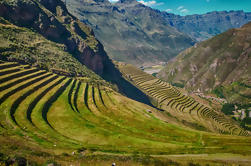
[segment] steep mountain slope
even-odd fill
[[[4,1],[0,1],[0,32],[1,30],[0,39],[0,58],[4,60],[15,61],[33,65],[53,72],[69,76],[78,77],[85,77],[91,81],[97,81],[103,84],[109,84],[106,82],[112,82],[121,93],[135,100],[148,104],[150,103],[146,95],[121,77],[121,73],[115,68],[113,63],[109,58],[103,48],[103,46],[95,37],[92,30],[69,13],[66,8],[63,2],[59,0],[47,1],[49,0],[16,0],[12,1],[6,0]],[[106,81],[100,78],[103,77]],[[95,71],[99,76],[94,73]]]
[[[163,17],[165,17],[168,21],[170,25],[174,27],[181,32],[187,34],[197,41],[202,41],[224,32],[232,28],[238,28],[247,23],[251,20],[251,12],[247,13],[243,11],[213,11],[215,12],[210,12],[205,14],[197,15],[199,14],[193,15],[181,16],[172,14],[170,13],[163,12]]]
[[[172,83],[178,83],[184,85],[188,89],[193,91],[212,92],[213,90],[225,98],[230,102],[248,104],[250,104],[251,92],[250,86],[251,84],[251,35],[251,22],[238,29],[232,29],[211,39],[196,45],[195,46],[184,51],[168,64],[157,76]]]
[[[127,98],[114,91],[108,87],[92,82],[86,82],[86,80],[81,78],[75,79],[70,77],[62,76],[26,65],[20,65],[17,63],[0,61],[0,138],[1,142],[0,147],[0,164],[17,162],[28,160],[43,166],[47,161],[52,162],[57,161],[63,165],[77,164],[92,165],[98,164],[103,166],[106,160],[120,163],[126,165],[157,165],[153,163],[161,163],[165,165],[178,165],[179,158],[174,161],[159,159],[160,155],[164,157],[168,154],[191,154],[222,153],[226,156],[230,156],[234,153],[240,155],[245,154],[246,158],[245,162],[250,164],[250,155],[251,137],[221,135],[207,132],[203,132],[190,129],[166,113],[158,110],[146,105]],[[227,124],[223,117],[219,118],[222,131],[229,128],[232,134],[247,135],[248,133],[234,124]],[[198,162],[207,163],[216,162],[211,159],[205,159],[205,161],[199,159]],[[213,116],[203,109],[205,116]],[[237,159],[233,162],[240,162],[241,159]],[[148,154],[159,156],[157,157],[152,157]],[[184,162],[186,166],[190,160]],[[139,155],[147,155],[145,158]],[[123,158],[129,156],[131,158]],[[210,123],[210,121],[204,123]]]
[[[214,12],[198,15],[181,16],[159,11],[145,6],[139,3],[135,0],[121,0],[116,3],[111,3],[107,0],[67,0],[67,8],[82,21],[90,25],[93,29],[98,38],[104,45],[105,49],[110,57],[115,60],[130,63],[138,66],[144,64],[151,64],[158,63],[162,61],[168,61],[170,58],[175,56],[183,50],[194,44],[195,41],[202,41],[225,31],[231,28],[238,28],[249,21],[251,21],[251,13],[245,13],[242,11],[232,11],[228,12],[224,11],[220,12]],[[190,36],[194,41],[190,39],[186,36]]]
[[[144,92],[151,98],[153,105],[162,110],[166,111],[188,126],[196,129],[222,133],[242,135],[249,135],[250,133],[241,128],[238,124],[233,120],[229,118],[219,111],[213,109],[209,106],[200,103],[192,97],[186,94],[184,94],[179,90],[168,83],[160,80],[155,77],[140,70],[131,65],[121,64],[117,64],[118,68],[120,69],[123,74],[123,76]]]
[[[243,163],[247,165],[251,163],[250,157],[251,137],[245,137],[251,134],[220,113],[195,101],[167,83],[153,77],[130,65],[120,65],[121,73],[106,55],[101,45],[95,38],[90,28],[81,23],[67,12],[63,3],[57,0],[7,0],[0,3],[0,59],[0,87],[0,165],[109,165],[113,162],[123,165],[168,165],[215,164],[216,159],[223,154],[227,158],[216,161],[220,164],[232,164]],[[116,83],[121,87],[128,96],[132,95],[136,100],[149,102],[149,98],[163,111],[128,98],[115,91],[102,79],[90,69]],[[196,159],[191,160],[188,154],[198,154]],[[127,81],[121,77],[122,73],[125,77],[130,75]],[[174,156],[170,154],[178,154],[182,160]],[[216,154],[206,157],[202,154]],[[236,160],[228,160],[234,156]],[[160,104],[159,99],[165,99]],[[232,134],[230,135],[223,135],[219,133]],[[185,111],[191,110],[191,114]],[[143,89],[147,94],[142,93]]]
[[[56,73],[71,76],[79,76],[91,78],[93,80],[101,80],[101,78],[92,71],[82,64],[75,58],[70,54],[63,50],[66,48],[61,44],[56,43],[48,40],[41,35],[23,27],[19,27],[9,23],[7,21],[0,17],[2,23],[0,23],[0,58],[11,61],[17,61],[30,64]]]
[[[78,61],[94,71],[99,74],[102,74],[104,69],[104,64],[109,60],[103,49],[103,47],[96,39],[92,31],[89,27],[82,23],[69,13],[68,12],[63,2],[59,0],[14,0],[12,1],[6,0],[0,2],[0,17],[2,17],[15,25],[28,28],[40,34],[47,39],[62,45],[61,47],[66,51],[73,55]],[[18,53],[15,57],[12,55],[11,59],[18,59],[23,60],[23,54]],[[10,55],[10,53],[6,53],[6,54]],[[10,39],[13,41],[14,39]]]
[[[167,21],[162,17],[162,13],[158,11],[145,6],[135,0],[122,0],[112,5],[108,0],[67,0],[67,8],[82,21],[90,25],[93,29],[98,38],[104,45],[105,49],[110,57],[115,60],[120,61],[128,62],[135,65],[150,64],[158,63],[162,61],[166,61],[178,54],[178,53],[194,44],[193,40],[186,35],[177,31],[177,30],[168,25]]]

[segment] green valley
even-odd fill
[[[251,165],[251,136],[250,128],[246,125],[249,120],[247,113],[250,101],[249,94],[249,77],[250,29],[248,24],[239,29],[230,30],[205,42],[199,43],[178,55],[176,59],[153,66],[141,66],[141,62],[154,64],[153,55],[157,55],[165,42],[171,43],[170,47],[176,47],[163,59],[167,60],[180,51],[192,45],[193,41],[186,35],[177,31],[174,27],[170,27],[163,33],[158,31],[166,25],[163,20],[158,20],[160,13],[133,0],[120,0],[121,9],[111,8],[105,10],[118,10],[117,18],[132,16],[134,7],[141,10],[141,18],[147,14],[152,21],[135,20],[132,22],[124,20],[133,27],[139,27],[140,22],[146,25],[144,30],[148,29],[148,33],[157,35],[149,41],[145,40],[141,43],[144,48],[152,48],[150,54],[129,49],[135,43],[128,47],[123,47],[125,52],[137,54],[137,58],[123,57],[140,65],[140,69],[130,64],[117,61],[103,45],[111,44],[96,38],[95,33],[83,19],[79,20],[69,12],[63,1],[59,0],[1,0],[0,5],[0,166],[9,166],[44,165],[48,166],[69,165],[81,165],[85,166],[102,165],[136,166],[143,165],[153,166],[172,165],[176,166],[181,165]],[[213,61],[214,56],[210,56],[210,60],[206,60],[214,50],[219,61],[219,72],[215,72],[217,78],[203,87],[199,94],[190,92],[188,76],[191,76],[190,70],[186,71],[190,64],[197,63],[189,67],[198,70],[199,76],[195,79],[198,84],[204,81],[199,80],[209,65],[215,69]],[[100,3],[111,3],[105,0],[84,1],[90,11],[100,10],[104,8]],[[130,38],[145,35],[143,31],[131,29],[129,33],[121,33]],[[211,96],[210,103],[205,92],[209,89],[217,95],[226,98],[221,100],[215,96]],[[115,35],[116,40],[111,38],[111,43],[117,43],[117,39],[124,43],[123,38]],[[231,64],[237,63],[237,67],[229,74]],[[218,86],[210,86],[222,79],[222,84]],[[103,28],[96,36],[106,35]],[[122,8],[132,12],[124,16]],[[72,0],[71,3],[82,5],[79,1]],[[181,64],[185,64],[183,68],[176,69]],[[209,74],[204,74],[208,79],[212,79]],[[75,14],[76,8],[69,8]],[[98,15],[106,12],[96,11]],[[169,69],[175,69],[170,75]],[[236,101],[236,103],[230,103],[225,101]],[[233,55],[235,58],[225,58]],[[241,100],[244,104],[237,103]]]

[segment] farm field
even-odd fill
[[[85,82],[81,79],[59,75],[25,65],[21,65],[15,62],[7,62],[1,61],[0,66],[0,133],[1,146],[0,153],[10,155],[22,155],[29,159],[39,158],[39,156],[44,155],[43,159],[37,161],[42,162],[53,157],[55,161],[64,162],[69,162],[72,158],[83,155],[88,156],[95,161],[95,156],[105,156],[110,160],[120,160],[120,155],[127,156],[134,156],[134,160],[130,158],[124,159],[133,164],[141,156],[143,161],[148,157],[142,157],[150,154],[153,159],[149,163],[157,160],[169,162],[173,160],[176,161],[177,156],[169,156],[175,154],[179,155],[184,154],[210,154],[219,153],[230,155],[237,155],[241,161],[243,154],[246,161],[251,163],[250,156],[251,139],[248,132],[242,129],[237,125],[228,125],[228,120],[223,116],[218,120],[210,120],[214,115],[209,108],[200,110],[205,112],[205,116],[209,116],[204,125],[212,125],[206,129],[210,132],[196,130],[191,127],[185,125],[175,118],[174,111],[178,111],[183,109],[183,113],[177,113],[177,117],[184,113],[184,118],[188,117],[185,112],[193,105],[198,105],[194,101],[187,96],[181,97],[182,95],[179,91],[166,83],[154,80],[147,74],[135,78],[141,86],[150,81],[154,81],[158,85],[160,84],[171,89],[170,91],[162,91],[163,93],[157,93],[153,90],[148,92],[158,99],[160,105],[166,102],[164,97],[171,97],[175,99],[172,103],[168,100],[169,105],[165,107],[161,106],[159,107],[166,109],[163,111],[135,101],[123,96],[110,88],[97,83]],[[190,119],[198,122],[203,120],[203,115],[191,114]],[[237,136],[216,134],[211,131],[217,131],[224,133],[232,134]],[[62,160],[63,155],[67,156]],[[144,83],[140,84],[141,79]],[[218,128],[212,128],[217,125]]]
[[[230,134],[237,135],[249,136],[250,132],[243,129],[233,120],[226,116],[222,113],[198,102],[193,98],[180,92],[179,90],[168,83],[163,81],[134,67],[135,66],[119,63],[118,67],[123,74],[125,78],[131,82],[140,89],[144,92],[151,98],[153,105],[163,110],[167,111],[174,116],[179,119],[181,119],[192,125],[196,129],[206,130],[214,132]]]
[[[180,16],[151,8],[166,3],[158,1],[121,0],[117,2],[109,0],[1,0],[0,5],[0,166],[107,166],[111,165],[122,166],[212,166],[216,165],[251,166],[250,93],[250,38],[250,23],[238,28],[251,19],[251,13],[241,11],[213,12],[191,16]],[[231,27],[235,28],[202,42],[197,43],[192,37],[196,32],[215,35],[224,31]],[[174,24],[184,23],[184,33]],[[190,12],[190,7],[184,5],[177,8]],[[197,85],[201,87],[193,89],[187,88]],[[209,5],[215,2],[203,2]],[[191,31],[190,25],[196,28]]]

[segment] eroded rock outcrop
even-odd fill
[[[100,75],[103,74],[104,64],[109,60],[100,42],[96,39],[92,30],[84,24],[78,20],[68,12],[63,2],[59,0],[30,0],[26,1],[20,0],[16,0],[11,2],[6,1],[0,2],[0,16],[4,18],[14,24],[20,26],[26,27],[35,31],[41,34],[48,39],[55,42],[65,45],[66,51],[70,53],[82,63]]]

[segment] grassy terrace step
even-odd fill
[[[15,112],[17,108],[21,103],[24,100],[30,95],[41,88],[57,78],[59,76],[55,75],[51,75],[51,76],[46,78],[45,80],[39,81],[33,84],[33,85],[32,89],[25,88],[27,89],[24,89],[28,91],[24,92],[23,93],[23,94],[15,100],[15,101],[12,105],[10,110],[10,114],[12,118],[13,121],[17,124],[17,123],[14,116]]]
[[[194,106],[189,109],[189,113],[192,113],[193,110],[193,113],[196,109],[197,110],[200,105],[200,103],[195,103]]]
[[[133,110],[139,110],[140,112],[140,108],[135,108],[135,106],[133,106],[128,103],[126,105],[121,103],[122,104],[114,104],[117,106],[121,106],[115,110],[119,110],[119,113],[116,113],[117,111],[112,115],[116,114],[114,115],[119,116],[124,116],[122,117],[126,116],[126,119],[129,120],[133,117],[131,116],[136,116],[141,118],[142,120],[146,118],[150,120],[150,117],[146,116],[143,115],[145,114],[139,114],[139,112]],[[108,98],[114,98],[113,99],[113,104],[114,102],[116,103],[120,102],[116,96],[111,96],[111,94],[108,95],[111,97],[107,98],[108,97],[104,97],[105,103],[107,103],[106,99],[111,100]],[[140,135],[136,136],[138,137],[142,137],[142,138],[146,137],[146,133],[147,135],[147,137],[151,136],[147,134],[148,133],[140,132]],[[126,123],[126,124],[128,127],[133,125],[137,124],[136,121],[131,121],[131,123]],[[142,127],[144,126],[138,126],[137,128],[142,128],[143,131],[144,129]],[[128,113],[128,110],[131,110],[131,114]],[[109,103],[108,108],[110,105]],[[161,139],[161,138],[162,137],[158,138]],[[136,128],[134,129],[136,130]]]
[[[51,86],[49,91],[45,94],[41,95],[42,96],[41,98],[37,100],[33,100],[37,102],[33,103],[32,101],[33,107],[32,105],[33,110],[37,110],[36,111],[32,111],[31,116],[32,124],[39,130],[43,133],[45,133],[51,138],[57,140],[56,144],[60,144],[61,140],[63,144],[73,144],[77,143],[75,141],[68,138],[59,133],[53,128],[48,120],[47,113],[48,113],[51,106],[64,91],[67,86],[68,88],[69,84],[73,81],[69,78],[65,78],[62,80],[60,80],[60,83],[53,84],[56,86]]]
[[[29,65],[20,65],[16,66],[3,69],[0,70],[0,75],[3,75],[13,73],[21,70],[29,67]]]
[[[161,92],[159,91],[163,91],[170,92],[170,90],[165,88],[153,87],[152,89],[148,88],[149,89],[145,88],[148,93],[150,93],[155,94]]]
[[[197,105],[198,104],[194,99],[190,104],[183,106],[182,106],[179,108],[181,109],[181,107],[182,107],[182,109],[183,113],[185,110],[189,112],[191,112],[189,110],[190,106],[193,110],[193,107]]]
[[[178,96],[176,97],[174,99],[174,97],[169,100],[166,105],[167,106],[171,106],[172,102],[173,103],[177,100],[183,99],[185,97],[183,96]]]
[[[107,98],[106,92],[101,91],[99,87],[92,87],[91,90],[94,102],[91,103],[91,105],[95,104],[95,107],[93,108],[98,109],[95,111],[99,111],[99,118],[103,119],[103,121],[112,121],[112,116],[114,116],[114,108],[112,108],[116,105],[112,104],[113,107],[107,107],[110,106],[109,103],[111,99],[109,97],[109,100],[105,100]],[[103,115],[107,115],[106,117]],[[104,103],[104,100],[106,101]],[[116,111],[118,111],[117,109]]]
[[[87,84],[80,81],[79,81],[77,85],[76,91],[74,93],[74,105],[75,109],[79,115],[80,116],[85,119],[85,115],[89,113],[90,113],[90,111],[87,105],[86,105],[87,103],[85,99],[87,90],[86,85],[87,87]]]
[[[94,96],[96,105],[100,111],[101,109],[102,112],[106,112],[109,111],[109,107],[108,109],[104,102],[103,98],[101,94],[101,91],[99,87],[95,87],[94,90]]]
[[[0,71],[0,75],[3,75],[13,73],[21,70],[19,69],[21,68],[16,67],[15,68],[9,69],[5,69]]]
[[[7,132],[0,137],[5,137],[5,135],[10,135],[11,139],[19,139],[26,143],[31,147],[35,146],[39,149],[43,149],[58,155],[65,153],[69,154],[81,148],[86,148],[90,151],[107,152],[121,155],[126,154],[130,155],[135,153],[144,154],[154,154],[158,155],[165,154],[196,153],[215,153],[215,148],[219,154],[233,152],[243,154],[250,154],[251,138],[222,135],[194,130],[185,127],[187,123],[178,127],[179,122],[165,112],[127,98],[107,87],[90,82],[84,82],[83,80],[62,76],[37,69],[20,67],[20,71],[5,74],[0,76],[0,80],[5,78],[5,82],[0,82],[1,91],[0,96],[0,133]],[[152,80],[142,83],[143,89],[150,91],[149,95],[152,95],[160,101],[165,99],[161,108],[168,110],[173,115],[190,121],[201,122],[200,124],[211,125],[212,130],[216,130],[222,133],[229,133],[239,135],[249,135],[246,131],[242,130],[238,125],[234,124],[223,116],[219,116],[209,108],[197,102],[194,103],[193,99],[180,93],[169,85],[145,75]],[[170,102],[171,107],[163,106]],[[9,66],[7,64],[1,63],[2,66]],[[10,65],[9,68],[15,68],[15,66]],[[7,67],[2,69],[7,72]],[[154,87],[150,86],[155,81]],[[184,112],[180,111],[184,106]],[[37,151],[33,149],[31,153]]]
[[[178,108],[179,110],[181,106],[182,107],[184,105],[186,104],[184,103],[191,101],[192,99],[187,96],[183,96],[185,97],[178,99],[180,100],[174,100],[176,101],[172,103],[171,107],[175,107],[177,109]]]
[[[97,116],[101,115],[101,113],[99,109],[97,108],[96,103],[94,96],[94,87],[90,85],[86,86],[88,87],[88,90],[87,95],[88,93],[87,100],[87,104],[89,108],[90,111]]]
[[[49,83],[51,80],[57,76],[49,73],[48,73],[36,78],[36,77],[30,80],[32,81],[24,81],[22,85],[18,86],[19,85],[14,86],[9,89],[5,90],[5,94],[3,93],[4,94],[2,99],[4,98],[6,99],[1,101],[5,103],[2,103],[3,107],[4,105],[11,106],[10,109],[9,113],[12,121],[13,121],[16,123],[14,116],[15,112],[17,108],[23,100],[30,95],[35,91],[40,88],[45,84],[43,83]],[[48,80],[45,82],[44,81],[44,80]]]
[[[81,82],[79,81],[76,86],[77,86],[74,94],[73,101],[73,106],[74,104],[75,111],[79,112],[77,101],[78,102],[79,91],[80,93]]]
[[[47,114],[51,106],[57,99],[65,90],[70,84],[72,80],[70,78],[66,83],[59,88],[47,101],[44,105],[43,107],[42,114],[43,120],[51,127],[52,127],[48,121],[47,116]]]
[[[89,111],[91,111],[88,104],[89,92],[88,94],[89,90],[89,84],[87,83],[85,84],[84,93],[84,97],[83,101],[84,99],[84,104],[88,110]]]
[[[176,109],[177,107],[175,104],[183,105],[191,100],[192,100],[192,99],[188,97],[183,95],[184,96],[179,97],[181,98],[176,98],[170,105],[171,108],[175,107]]]
[[[59,77],[55,78],[56,79],[51,80],[53,77],[47,81],[51,81],[50,82],[38,89],[29,95],[24,99],[23,97],[20,97],[24,100],[20,101],[19,100],[19,104],[17,107],[15,111],[14,118],[15,118],[18,125],[27,130],[32,131],[32,133],[36,134],[41,137],[42,136],[44,136],[45,135],[37,130],[32,121],[31,116],[33,109],[34,108],[36,103],[47,93],[49,92],[49,90],[56,86],[66,78]]]
[[[23,82],[23,81],[28,80],[35,77],[39,76],[46,73],[46,71],[41,71],[33,72],[37,70],[32,70],[34,71],[30,73],[32,74],[29,74],[25,72],[23,72],[27,74],[24,74],[24,76],[17,77],[16,80],[13,76],[12,78],[14,79],[9,79],[11,80],[5,83],[2,83],[0,87],[0,91],[6,90],[7,89],[13,86]],[[28,73],[30,71],[29,69]]]
[[[94,98],[95,102],[89,103],[91,109],[94,103],[99,110],[100,114],[99,116],[96,116],[95,115],[97,114],[85,114],[85,118],[89,117],[87,118],[90,120],[99,121],[97,120],[99,119],[103,121],[96,122],[92,122],[95,126],[99,124],[99,126],[101,126],[104,128],[110,127],[110,131],[103,130],[107,132],[108,133],[104,135],[106,135],[112,131],[115,132],[113,131],[122,132],[120,131],[126,132],[126,130],[122,129],[120,125],[120,127],[113,122],[111,114],[108,115],[110,115],[108,119],[108,117],[102,117],[107,113],[105,110],[101,110],[102,105],[102,102],[99,98],[98,88],[97,87],[89,86],[89,90],[92,94],[94,91]],[[78,140],[83,139],[88,139],[85,137],[79,137],[84,133],[88,134],[87,133],[91,135],[91,131],[85,128],[82,132],[82,130],[83,129],[79,128],[78,129],[79,132],[72,133],[74,132],[67,129],[63,127],[64,129],[65,130],[60,129],[62,128],[56,127],[60,124],[61,127],[62,125],[61,123],[57,122],[52,124],[53,128],[57,130],[60,133],[68,137],[73,137]],[[62,96],[66,96],[68,92],[67,91],[70,90],[70,85],[68,89],[69,90],[66,90],[65,94],[63,93],[61,97],[57,100],[59,101],[65,97]],[[55,108],[53,112],[52,111],[50,116],[55,118],[58,114],[56,116],[55,110],[60,110]],[[73,111],[66,111],[68,112],[63,111],[64,116],[66,116],[66,114],[73,114]],[[73,123],[75,122],[71,122],[72,130],[74,130],[75,127],[72,127],[78,125]],[[117,142],[119,141],[120,143],[120,140],[116,138],[114,138],[114,141]],[[70,110],[70,106],[67,106],[67,109],[60,109],[61,110],[68,110],[68,107]],[[124,139],[128,139],[127,136],[120,135],[124,137]],[[95,142],[95,139],[91,140],[88,141]],[[92,116],[95,116],[95,119],[95,120],[91,117]],[[82,122],[76,121],[80,123],[78,124],[81,125],[81,123]],[[105,122],[109,122],[109,125],[105,123]],[[100,136],[96,138],[103,137],[101,136]],[[85,125],[83,124],[82,126],[84,127]],[[95,132],[93,131],[98,130],[96,129],[92,131]],[[59,104],[61,105],[59,107],[64,105]],[[102,109],[105,109],[104,106]],[[83,120],[82,123],[85,123]],[[71,125],[68,123],[67,121],[68,125]]]
[[[163,93],[171,97],[171,96],[176,97],[174,96],[178,96],[181,94],[177,93],[171,89],[169,89],[163,88],[165,89],[156,88],[152,87],[154,88],[147,88],[149,89],[145,88],[145,91],[149,93],[150,94],[155,97],[159,95],[163,95]]]
[[[149,96],[157,101],[156,107],[157,106],[164,110],[168,111],[175,116],[189,122],[190,123],[196,121],[200,124],[212,131],[216,130],[221,133],[235,134],[228,128],[233,127],[229,124],[235,123],[232,120],[223,115],[221,115],[219,119],[219,115],[215,113],[215,111],[199,103],[192,98],[191,97],[182,95],[180,91],[176,88],[165,82],[156,78],[151,75],[147,74],[140,70],[133,67],[134,66],[128,65],[123,64],[118,66],[123,75],[130,81],[140,89],[145,92]],[[244,131],[238,133],[246,133],[241,127],[237,125],[240,131]],[[209,122],[203,122],[207,120]],[[175,108],[176,112],[173,110]],[[193,112],[198,112],[196,113]]]
[[[32,112],[35,107],[41,98],[42,98],[55,87],[59,85],[62,81],[66,79],[65,77],[61,77],[60,79],[58,78],[55,83],[53,80],[52,84],[51,82],[48,87],[46,86],[45,85],[41,91],[39,90],[37,94],[39,94],[33,97],[35,98],[31,98],[32,100],[27,107],[27,111],[26,116],[28,121],[29,119],[30,123],[33,123],[31,117]]]
[[[178,108],[182,111],[186,108],[190,106],[196,102],[192,99],[190,97],[187,101],[179,102],[181,103],[181,107]]]
[[[112,108],[110,104],[108,102],[104,102],[104,99],[110,98],[108,99],[111,100],[111,98],[107,96],[106,97],[107,93],[106,93],[102,95],[100,88],[94,88],[95,90],[95,101],[97,108],[103,113],[101,114],[106,114],[106,120],[113,124],[117,129],[115,130],[114,128],[114,131],[119,130],[117,131],[121,130],[119,123],[119,121],[117,121],[117,117],[124,113],[128,118],[132,118],[128,115],[134,116],[133,115],[135,116],[136,114],[133,109],[129,106],[129,107],[124,106],[124,109],[122,106],[120,109],[116,108]],[[123,130],[127,133],[129,131],[124,129],[126,129],[126,125]],[[140,113],[139,115],[138,113],[137,116],[141,117]],[[126,112],[128,114],[125,114]],[[105,104],[106,103],[108,104]]]
[[[2,84],[3,83],[7,81],[9,81],[16,78],[20,79],[19,77],[28,75],[29,74],[39,71],[40,70],[36,69],[32,68],[34,69],[23,70],[19,70],[21,71],[10,74],[4,74],[6,75],[2,76],[2,79],[0,76],[0,80]],[[42,72],[41,69],[40,72]]]
[[[48,88],[54,87],[64,79],[65,78],[57,78],[55,75],[40,84],[40,82],[37,82],[37,87],[34,83],[34,87],[29,90],[26,92],[13,103],[10,112],[10,113],[14,114],[11,112],[13,108],[16,108],[14,116],[12,115],[12,119],[13,117],[20,128],[24,129],[26,132],[29,131],[29,136],[41,141],[41,139],[43,143],[46,142],[46,145],[51,144],[50,146],[53,146],[54,142],[56,142],[59,140],[64,140],[64,143],[68,142],[68,140],[60,139],[61,136],[56,136],[56,134],[50,135],[48,131],[45,132],[40,130],[39,129],[35,124],[34,119],[29,118],[27,117],[31,116],[31,112],[38,111],[35,109],[34,111],[28,109],[31,109],[30,105],[35,105],[33,101],[39,101],[36,99],[41,99],[42,95],[36,95],[42,92]],[[39,89],[38,86],[42,86]],[[35,107],[33,106],[32,106],[33,109]],[[33,90],[38,89],[35,91]]]
[[[19,85],[21,86],[14,86],[8,89],[8,91],[6,90],[3,91],[0,97],[0,104],[2,104],[5,100],[19,91],[24,89],[30,86],[38,81],[39,81],[53,74],[50,73],[46,73],[42,75],[34,78],[34,77],[26,81],[22,82],[23,83]]]
[[[71,108],[71,109],[75,111],[75,108],[73,108],[72,98],[73,94],[72,94],[76,84],[77,80],[74,80],[73,84],[72,85],[70,91],[69,89],[68,98],[68,103],[70,104]]]
[[[2,63],[4,64],[0,64],[0,70],[12,67],[14,67],[18,66],[18,63]]]

